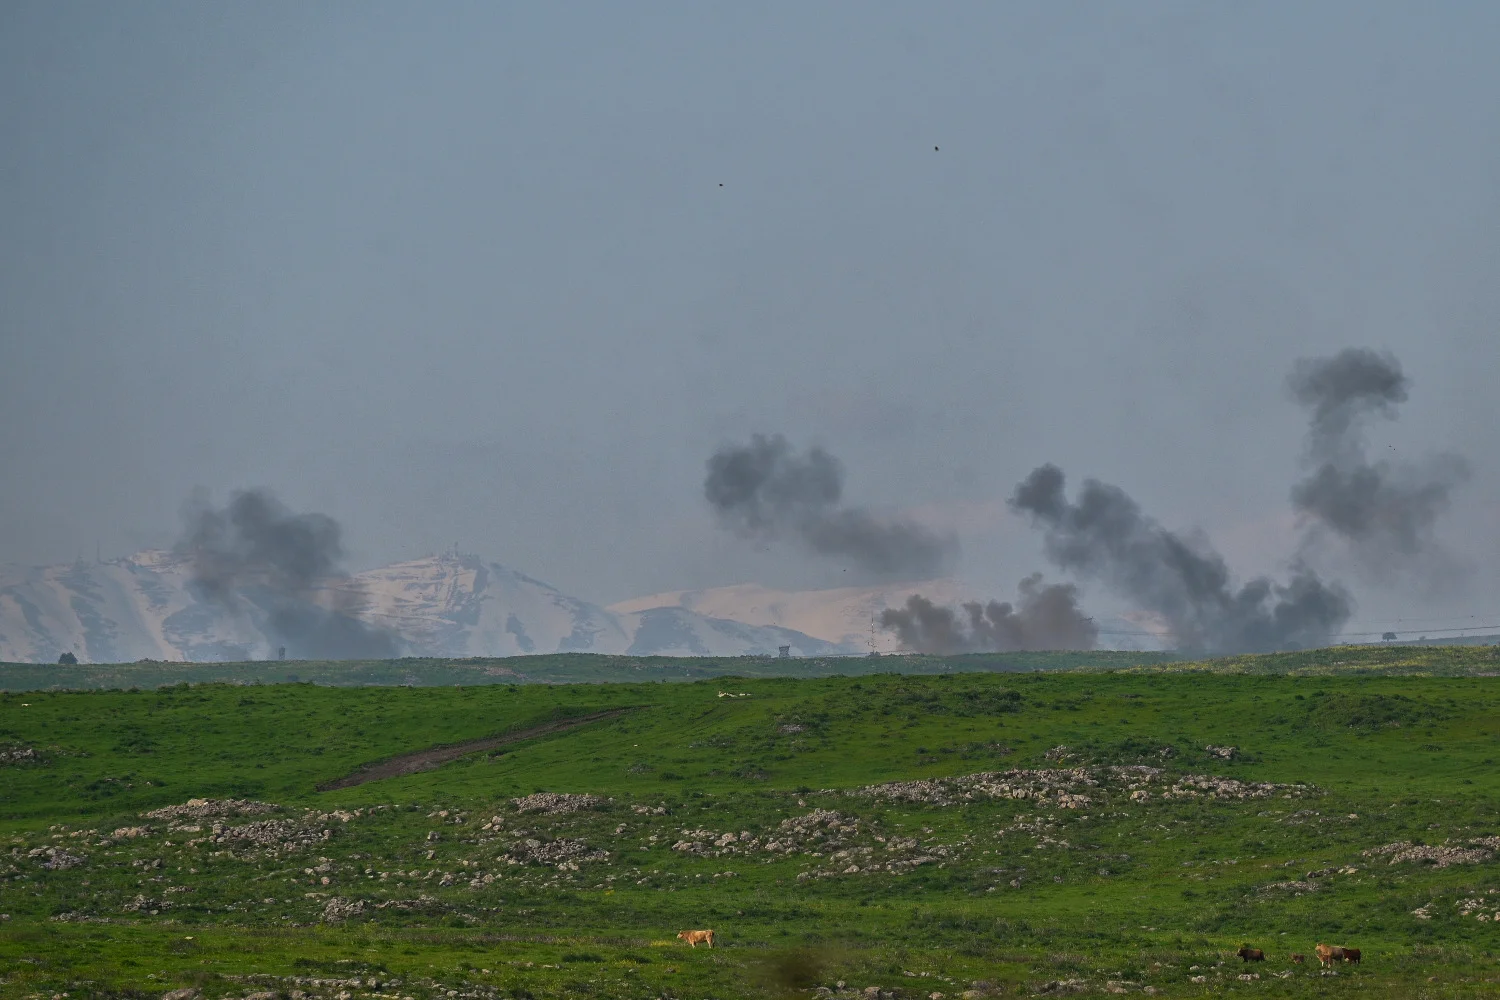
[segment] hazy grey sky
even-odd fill
[[[461,545],[595,600],[752,579],[777,586],[838,583],[850,574],[775,547],[761,551],[717,530],[700,496],[705,460],[716,446],[762,430],[825,446],[847,464],[849,496],[960,532],[963,575],[1004,595],[1041,562],[1034,532],[1003,509],[1011,488],[1041,461],[1120,484],[1167,525],[1207,531],[1241,572],[1274,571],[1297,547],[1289,501],[1305,422],[1283,388],[1293,360],[1354,344],[1395,351],[1413,382],[1400,423],[1376,429],[1375,447],[1400,455],[1457,449],[1475,466],[1444,533],[1478,567],[1469,587],[1439,600],[1350,580],[1364,618],[1425,608],[1456,615],[1499,611],[1496,435],[1500,401],[1500,5],[1490,3],[738,4],[48,3],[0,5],[0,561],[42,563],[171,543],[188,492],[266,485],[291,506],[334,514],[362,566]]]

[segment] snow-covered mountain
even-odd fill
[[[837,644],[769,623],[745,623],[679,606],[612,611],[567,595],[542,582],[474,556],[443,555],[370,570],[330,587],[290,613],[303,618],[328,614],[318,606],[354,607],[363,636],[378,636],[396,655],[458,657],[577,651],[639,655],[774,655],[778,646],[789,645],[797,656],[847,651]],[[286,644],[289,656],[307,655],[276,630],[277,615],[289,612],[250,592],[232,608],[205,600],[191,587],[188,563],[172,552],[148,551],[121,559],[37,568],[0,567],[0,661],[50,663],[69,650],[83,662],[123,662],[144,659],[205,661],[266,658]]]

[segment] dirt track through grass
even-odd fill
[[[619,716],[631,710],[627,708],[606,710],[572,718],[560,719],[525,729],[457,744],[437,746],[364,765],[344,777],[317,786],[317,791],[330,791],[347,788],[373,781],[433,770],[444,764],[469,754],[567,730],[578,726]]]

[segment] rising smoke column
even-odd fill
[[[293,514],[266,491],[236,491],[225,509],[215,509],[202,497],[194,498],[184,510],[185,532],[178,548],[189,557],[192,587],[203,599],[242,615],[252,606],[263,610],[272,640],[285,645],[293,658],[387,658],[399,655],[399,643],[393,634],[356,618],[365,596],[339,568],[344,554],[339,524],[321,513]]]
[[[1430,578],[1454,570],[1454,562],[1433,538],[1437,519],[1448,508],[1453,490],[1468,479],[1469,465],[1460,455],[1438,454],[1418,463],[1373,462],[1367,457],[1365,431],[1371,417],[1397,418],[1397,405],[1407,400],[1409,382],[1394,356],[1351,347],[1329,357],[1298,361],[1287,381],[1292,397],[1311,413],[1303,462],[1308,474],[1292,488],[1293,507],[1312,528],[1330,531],[1348,545],[1362,569],[1378,579],[1389,579],[1396,571],[1417,571]]]
[[[956,551],[956,542],[908,519],[881,519],[864,508],[840,505],[844,474],[838,459],[816,446],[800,456],[781,435],[756,435],[745,445],[724,446],[708,460],[703,492],[721,525],[747,538],[795,541],[818,555],[847,558],[864,571],[880,576],[919,577],[936,575],[948,565]]]
[[[1143,514],[1138,504],[1117,486],[1086,479],[1075,504],[1067,501],[1063,471],[1050,463],[1034,470],[1017,488],[1009,502],[1012,510],[1029,515],[1043,530],[1047,556],[1061,568],[1102,580],[1140,608],[1156,612],[1167,621],[1183,647],[1217,653],[1266,651],[1326,645],[1352,613],[1351,598],[1339,584],[1324,584],[1312,570],[1299,565],[1286,585],[1259,577],[1234,590],[1224,559],[1205,542],[1191,543]]]
[[[1030,650],[1093,650],[1099,633],[1096,625],[1077,607],[1078,588],[1071,584],[1044,584],[1040,572],[1021,580],[1019,608],[1007,602],[971,602],[961,605],[968,622],[951,609],[937,605],[918,594],[909,595],[904,608],[883,610],[879,621],[883,628],[894,631],[903,650],[941,655],[971,652],[996,652]]]

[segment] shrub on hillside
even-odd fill
[[[1399,695],[1358,695],[1339,692],[1311,699],[1308,704],[1308,724],[1325,728],[1350,728],[1373,732],[1382,728],[1406,726],[1447,718],[1451,714],[1441,707],[1426,701]]]

